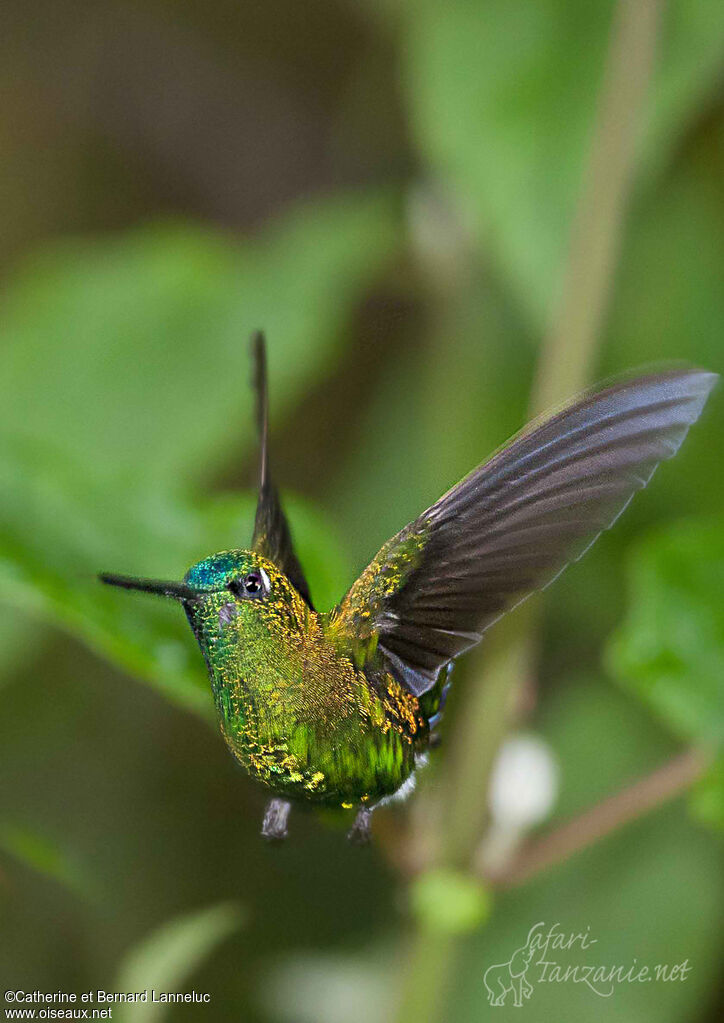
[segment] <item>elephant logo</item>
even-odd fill
[[[534,952],[534,946],[532,942],[534,927],[528,935],[526,943],[515,951],[509,960],[503,963],[491,965],[485,972],[483,979],[488,995],[488,999],[491,1006],[501,1006],[505,1004],[506,997],[510,992],[513,996],[513,1003],[515,1007],[522,1007],[524,999],[529,999],[533,991],[533,987],[526,978],[526,974],[531,962]]]

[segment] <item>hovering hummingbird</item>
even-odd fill
[[[331,613],[317,613],[292,543],[290,529],[269,471],[266,351],[262,333],[252,339],[260,460],[258,501],[251,547],[212,554],[189,569],[181,583],[103,574],[103,583],[162,595],[180,601],[206,661],[221,732],[235,758],[271,792],[261,832],[268,839],[284,839],[292,800],[358,810],[348,837],[360,843],[369,840],[372,809],[414,787],[415,774],[435,738],[454,660],[480,640],[484,632],[508,610],[555,577],[613,523],[634,493],[646,485],[658,463],[673,456],[702,410],[717,375],[695,369],[681,369],[624,380],[588,394],[549,417],[536,420],[386,543]]]

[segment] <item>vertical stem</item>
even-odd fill
[[[652,70],[663,0],[619,0],[614,16],[608,55],[591,146],[572,226],[560,297],[542,348],[537,376],[532,392],[532,408],[535,415],[581,390],[591,379],[636,168],[636,152],[640,123]]]
[[[397,1023],[430,1023],[447,1019],[444,1009],[445,1000],[454,975],[457,944],[450,935],[418,927],[412,936],[401,1001],[398,1006]]]
[[[636,142],[652,68],[663,0],[619,0],[616,8],[590,150],[572,227],[560,298],[541,352],[531,399],[534,414],[580,391],[592,374],[635,171]],[[442,800],[441,838],[432,867],[469,871],[484,825],[488,781],[496,751],[508,728],[511,698],[523,677],[533,669],[537,615],[535,607],[528,604],[507,626],[499,625],[487,643],[479,683],[467,696],[468,703],[451,745],[453,750]],[[419,923],[412,940],[397,1018],[398,1023],[435,1023],[446,1018],[444,999],[454,976],[459,938],[449,933],[430,933]]]
[[[451,803],[446,819],[439,856],[441,866],[458,870],[466,870],[478,845],[487,818],[487,783],[500,745],[505,736],[512,714],[512,706],[517,686],[529,673],[533,664],[534,637],[532,631],[521,626],[531,615],[531,608],[524,608],[515,617],[502,621],[486,641],[484,654],[476,658],[480,676],[467,695],[465,712],[458,724],[450,751],[450,760],[446,790]]]

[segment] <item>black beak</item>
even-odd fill
[[[143,591],[184,601],[188,601],[196,599],[198,595],[197,591],[180,582],[148,579],[103,573],[98,576],[99,580],[105,584],[122,588]]]

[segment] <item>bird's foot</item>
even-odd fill
[[[353,824],[347,835],[348,840],[353,844],[360,846],[368,844],[371,840],[371,825],[372,809],[365,807],[360,807],[357,813]]]
[[[288,835],[287,825],[291,804],[288,800],[282,798],[274,797],[267,803],[261,833],[263,837],[269,841],[283,841]]]

